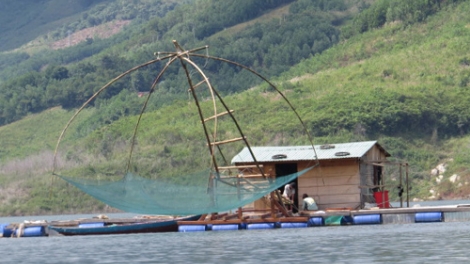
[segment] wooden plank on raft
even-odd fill
[[[211,224],[239,224],[243,221],[239,219],[229,219],[227,220],[215,220],[197,221],[177,221],[178,225],[194,225]]]
[[[348,210],[358,208],[356,207],[360,206],[360,202],[358,201],[356,202],[352,202],[334,203],[326,203],[318,204],[319,208],[321,208],[321,210],[329,210],[341,208],[347,208]],[[336,209],[335,211],[337,211]]]
[[[260,218],[251,218],[246,220],[246,223],[263,223],[290,222],[307,222],[308,220],[308,218],[303,216],[300,216],[296,217],[286,217],[274,218],[270,217]]]

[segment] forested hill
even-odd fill
[[[1,38],[0,47],[0,51],[6,51],[18,48],[38,38],[52,40],[66,37],[75,31],[89,27],[91,27],[115,20],[127,20],[139,18],[147,18],[158,15],[162,15],[170,9],[172,9],[177,1],[172,0],[152,1],[90,0],[72,0],[68,1],[58,0],[22,0],[18,1],[2,1],[0,4],[0,34]]]
[[[52,192],[48,191],[49,182],[43,176],[50,173],[44,165],[62,126],[72,112],[99,88],[123,71],[151,59],[155,51],[174,51],[171,40],[176,39],[186,49],[209,45],[209,54],[242,63],[275,80],[301,112],[317,143],[331,143],[364,140],[377,140],[391,153],[394,160],[405,160],[411,164],[412,197],[427,198],[432,195],[445,198],[463,197],[469,193],[469,153],[470,112],[468,108],[470,80],[470,17],[470,0],[267,0],[219,1],[213,0],[179,1],[136,0],[102,2],[85,5],[76,22],[39,36],[41,45],[26,45],[16,50],[0,53],[0,182],[4,189],[0,213],[6,214],[68,212],[81,212],[88,208],[99,209],[103,207],[75,190],[56,183]],[[105,158],[116,148],[130,136],[125,130],[142,108],[137,92],[146,92],[162,65],[155,65],[133,74],[110,88],[84,112],[87,121],[82,122],[75,136],[77,146],[87,141],[91,150]],[[147,109],[157,124],[148,127],[143,142],[148,143],[148,157],[157,157],[163,171],[179,166],[189,166],[198,159],[185,163],[180,156],[188,152],[199,126],[178,122],[178,116],[183,116],[188,95],[182,87],[187,87],[181,71],[171,68],[159,86],[158,95],[151,98]],[[272,144],[296,135],[295,127],[289,127],[289,120],[282,120],[268,105],[277,99],[268,88],[256,86],[260,83],[237,68],[208,61],[204,68],[223,95],[242,102],[251,102],[257,113],[267,113],[267,120],[259,120],[256,114],[250,127],[265,144]],[[104,21],[120,20],[130,21],[120,32],[108,38],[91,38],[63,49],[53,50],[49,44],[94,24],[95,18]],[[130,7],[161,4],[168,7],[158,15],[130,15],[122,18],[120,11],[105,19],[113,6],[111,2]],[[439,185],[430,170],[442,162],[447,169]],[[272,123],[281,124],[288,132],[270,137]],[[80,157],[70,154],[67,158],[80,164]],[[178,139],[184,139],[184,145],[171,144]],[[98,7],[105,2],[110,9]],[[455,181],[444,180],[454,176]],[[391,197],[397,196],[391,189]]]
[[[90,38],[74,46],[58,50],[43,48],[38,52],[17,52],[0,54],[0,124],[6,124],[20,119],[30,113],[36,113],[55,106],[74,108],[84,102],[96,88],[101,86],[111,77],[140,63],[150,60],[155,52],[174,49],[171,42],[174,38],[185,47],[195,47],[209,45],[211,53],[253,67],[270,76],[275,76],[288,69],[295,64],[330,47],[339,41],[340,31],[338,27],[357,10],[357,6],[350,1],[337,0],[331,1],[322,0],[312,1],[277,0],[211,1],[197,1],[192,4],[181,4],[161,18],[153,17],[146,24],[139,21],[130,24],[121,32],[108,39]],[[222,67],[216,63],[207,64],[207,70],[217,74],[225,93],[233,93],[244,87],[254,84],[250,78],[241,78],[236,69],[232,67]],[[108,16],[117,19],[137,19],[141,17],[123,16],[119,10],[125,1],[115,1],[115,9],[108,6],[97,15],[83,13],[79,23],[62,28],[54,33],[64,37],[64,31],[77,31],[86,26],[92,26],[89,22],[92,17],[103,22]],[[154,69],[148,69],[132,76],[132,85],[126,87],[118,86],[104,99],[108,99],[119,93],[130,95],[149,88],[145,84],[150,83]],[[182,85],[175,76],[176,72],[171,72],[165,80],[166,93],[159,97],[160,102],[167,103],[180,95],[173,88]],[[168,2],[162,1],[139,0],[133,2],[144,4],[152,2],[157,6]]]

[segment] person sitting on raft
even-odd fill
[[[307,194],[303,194],[303,210],[318,210],[318,207],[315,201],[311,196],[310,198]]]

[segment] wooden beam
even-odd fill
[[[238,174],[237,176],[240,178],[257,178],[264,177],[262,178],[266,177],[265,175],[261,174],[247,174],[249,175]]]
[[[207,215],[208,214],[203,214],[203,216],[202,214],[198,220],[199,221],[204,221],[206,219]]]
[[[193,84],[193,88],[196,88],[207,81],[208,81],[208,79],[204,79],[206,80],[203,80],[198,83],[194,85]]]
[[[233,113],[235,111],[233,110],[229,110],[231,111],[226,111],[213,116],[207,118],[202,121],[205,122],[206,122],[216,118],[217,117],[219,117],[225,115],[229,113]]]
[[[273,202],[276,207],[281,211],[284,216],[289,217],[290,215],[286,208],[282,205],[280,204],[278,200],[274,199],[272,199]],[[280,197],[278,197],[278,199],[283,199]],[[280,196],[279,192],[278,195],[279,196]]]
[[[247,137],[238,137],[240,138],[236,138],[222,141],[215,142],[211,142],[211,144],[212,146],[217,145],[218,145],[234,142],[242,140],[243,140]]]
[[[224,166],[218,167],[219,170],[223,170],[236,169],[242,169],[255,168],[259,168],[257,167],[263,168],[263,166],[261,163],[260,165],[256,166],[258,165],[245,165],[229,166]]]

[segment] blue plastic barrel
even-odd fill
[[[285,223],[280,223],[280,228],[304,228],[308,226],[307,222],[289,222]]]
[[[355,225],[375,224],[381,224],[382,222],[382,218],[381,214],[372,214],[368,215],[356,215],[353,217],[353,221]]]
[[[415,214],[415,222],[419,223],[420,222],[442,222],[443,220],[443,213],[441,212],[421,212]]]
[[[343,216],[341,219],[341,225],[350,225],[354,223],[353,218],[352,216]]]
[[[93,222],[91,223],[85,223],[79,224],[78,228],[91,228],[104,227],[104,222]]]
[[[206,231],[206,225],[179,225],[178,227],[178,231],[181,232],[195,232]]]
[[[325,225],[325,223],[323,217],[311,217],[308,221],[308,226],[321,226]]]
[[[12,230],[5,227],[9,226],[9,224],[7,223],[2,223],[4,224],[0,224],[0,235],[3,237],[11,237],[12,233]]]
[[[46,236],[45,227],[41,226],[33,226],[29,227],[25,227],[22,232],[21,237],[35,237]],[[18,236],[17,231],[18,233],[19,229],[17,229],[13,231],[12,235],[15,237],[17,237]],[[11,237],[11,234],[10,235]]]
[[[34,226],[30,227],[26,227],[23,232],[23,237],[35,237],[46,236],[45,227],[43,226]]]
[[[272,229],[276,228],[276,223],[251,223],[247,224],[247,230],[260,229]]]
[[[212,226],[212,230],[215,231],[233,230],[239,230],[239,225],[237,224],[215,224]]]
[[[3,223],[5,224],[0,224],[0,234],[4,235],[3,234],[4,229],[10,224]]]

